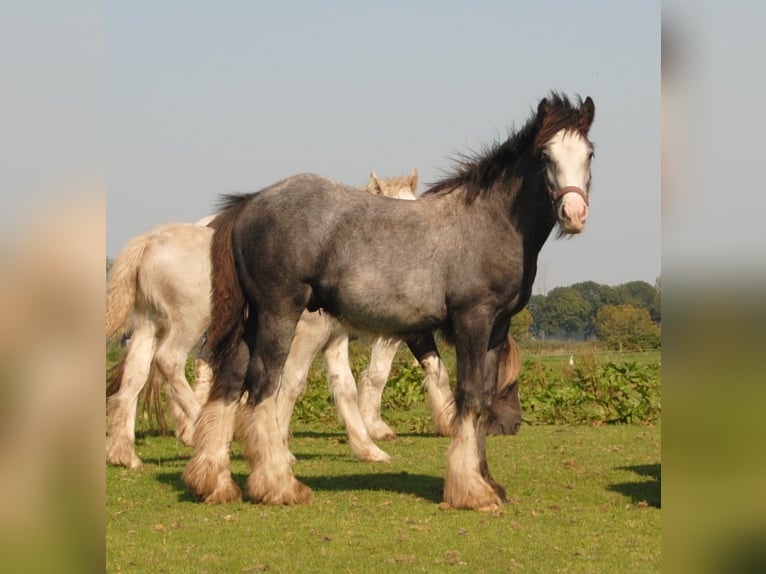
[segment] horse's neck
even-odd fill
[[[541,177],[532,177],[516,183],[517,190],[507,190],[507,193],[495,193],[489,197],[497,204],[492,208],[506,215],[510,224],[522,239],[525,257],[532,257],[536,258],[550,234],[555,224],[555,214],[543,181]]]
[[[541,178],[521,182],[514,196],[506,195],[502,208],[508,214],[509,220],[521,239],[523,254],[523,266],[519,298],[519,303],[514,313],[524,307],[529,300],[537,270],[537,261],[539,254],[555,225],[555,214]]]

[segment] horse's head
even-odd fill
[[[538,136],[537,152],[549,196],[555,207],[557,219],[563,233],[575,234],[581,232],[588,215],[589,193],[591,178],[591,161],[593,157],[593,146],[587,135],[594,117],[595,109],[593,100],[589,97],[577,108],[558,105],[554,95],[553,104],[547,99],[543,99],[538,106],[538,120],[541,126]]]
[[[367,185],[367,191],[373,194],[397,199],[412,200],[416,199],[416,195],[418,184],[418,172],[414,168],[412,172],[409,176],[403,176],[387,179],[382,179],[377,176],[375,172],[371,172],[369,181]]]

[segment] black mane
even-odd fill
[[[579,109],[582,102],[580,97],[573,103],[566,96],[554,91],[542,101],[548,103],[548,109],[542,118],[539,109],[527,121],[525,125],[502,142],[497,142],[473,155],[460,155],[453,161],[456,165],[454,173],[448,175],[431,186],[421,196],[451,193],[459,188],[464,190],[466,203],[470,204],[478,197],[492,193],[496,189],[506,189],[511,187],[514,179],[521,172],[519,161],[526,152],[537,152],[560,129],[578,130]]]

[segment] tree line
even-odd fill
[[[661,344],[660,330],[661,324],[661,279],[657,278],[655,285],[642,281],[634,281],[616,286],[603,285],[592,281],[581,282],[567,287],[556,287],[546,294],[533,295],[525,309],[513,318],[511,332],[518,341],[551,339],[600,340],[610,348],[618,350],[635,350],[659,348]]]

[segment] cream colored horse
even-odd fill
[[[133,329],[126,353],[107,392],[108,437],[105,445],[108,463],[136,468],[142,463],[135,450],[135,420],[138,396],[148,381],[157,382],[158,374],[165,378],[168,402],[178,438],[191,445],[196,417],[206,398],[213,376],[205,361],[197,360],[194,391],[188,384],[185,375],[185,361],[210,324],[210,246],[213,230],[205,225],[211,221],[209,216],[195,224],[179,223],[162,225],[128,242],[114,262],[107,295],[106,339],[116,339]],[[391,438],[396,435],[380,416],[381,397],[399,341],[383,337],[373,340],[370,365],[361,376],[358,392],[348,361],[348,332],[327,313],[305,311],[299,324],[283,374],[278,403],[278,416],[285,441],[295,402],[305,388],[309,369],[316,353],[322,350],[335,403],[348,432],[350,446],[357,457],[365,461],[386,462],[390,457],[373,443],[373,439]],[[451,434],[454,405],[447,370],[437,358],[431,358],[422,364],[426,371],[425,385],[438,433]],[[415,199],[418,176],[415,170],[410,176],[381,180],[373,172],[365,189],[372,193],[403,199]]]

